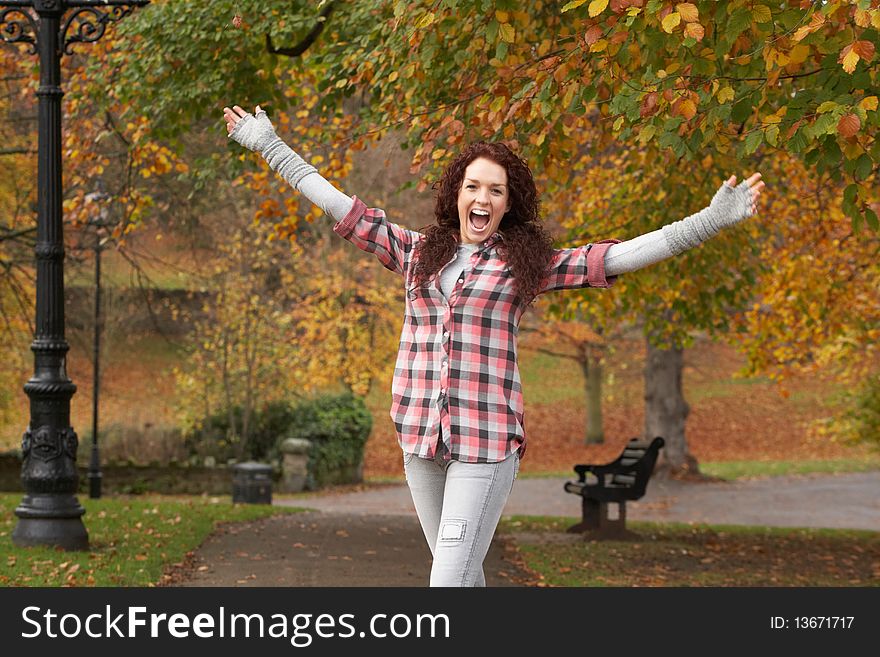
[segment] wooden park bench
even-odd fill
[[[664,444],[663,438],[657,436],[648,445],[636,438],[629,441],[622,453],[616,460],[606,464],[581,464],[573,467],[579,478],[577,482],[571,481],[564,484],[564,491],[582,496],[583,517],[581,522],[569,528],[567,532],[589,532],[601,537],[626,536],[626,501],[639,499],[645,494],[648,481],[652,473],[660,450]],[[617,502],[619,511],[617,519],[609,519],[608,504],[612,502]]]

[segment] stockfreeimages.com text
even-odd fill
[[[139,606],[126,607],[123,612],[115,612],[107,604],[103,612],[84,615],[73,613],[59,614],[48,608],[29,606],[22,609],[22,617],[27,629],[20,634],[24,638],[68,638],[85,637],[97,639],[108,638],[187,638],[192,636],[200,638],[285,638],[295,647],[308,647],[315,638],[408,638],[450,638],[450,621],[446,614],[373,614],[363,630],[357,630],[354,614],[320,614],[302,613],[291,615],[282,614],[232,613],[222,606],[214,613],[198,613],[193,616],[183,613],[148,613],[147,607]]]

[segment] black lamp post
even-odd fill
[[[97,213],[88,223],[94,227],[95,237],[94,245],[95,257],[95,291],[93,365],[93,390],[92,441],[88,474],[89,488],[89,498],[94,499],[100,499],[102,491],[102,473],[100,467],[100,460],[98,442],[98,430],[100,375],[100,337],[103,324],[101,320],[101,253],[103,249],[101,237],[102,233],[101,229],[109,226],[107,206],[105,202],[111,198],[109,194],[105,193],[99,179],[96,191],[86,196],[87,200],[101,204]]]
[[[14,544],[21,546],[38,545],[55,546],[71,550],[88,548],[88,535],[81,518],[85,511],[76,498],[78,476],[75,463],[78,444],[77,436],[70,424],[70,400],[77,388],[66,374],[66,353],[70,349],[65,337],[64,318],[62,192],[60,58],[76,43],[96,42],[103,36],[107,23],[119,20],[138,7],[148,4],[149,0],[0,0],[0,34],[5,42],[29,44],[30,54],[40,54],[40,85],[38,89],[38,225],[35,252],[37,264],[36,293],[36,331],[31,348],[34,353],[34,374],[23,388],[30,398],[30,421],[22,439],[24,497],[15,512],[19,519],[12,536]]]

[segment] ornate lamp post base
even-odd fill
[[[88,535],[81,518],[85,512],[74,495],[25,495],[20,506],[14,511],[19,519],[12,535],[13,543],[19,547],[38,546],[55,546],[67,550],[86,550],[89,546]]]

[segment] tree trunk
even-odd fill
[[[601,388],[602,378],[601,361],[587,345],[581,345],[579,359],[585,378],[587,406],[585,444],[604,444],[604,437],[602,413],[602,392]]]
[[[654,475],[667,476],[680,476],[688,474],[699,474],[697,460],[689,453],[685,435],[685,422],[690,409],[682,394],[683,348],[675,348],[667,350],[655,348],[648,340],[645,370],[645,439],[650,440],[658,436],[664,438],[666,444],[660,453]]]

